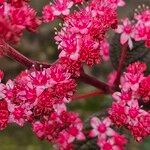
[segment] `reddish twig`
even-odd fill
[[[12,59],[13,59],[18,62],[24,66],[28,68],[31,68],[34,64],[34,67],[38,70],[40,70],[42,68],[47,68],[51,66],[50,64],[44,63],[43,63],[36,61],[30,59],[25,56],[12,47],[3,40],[0,40],[0,44],[1,44],[0,46],[2,50],[3,48],[3,51],[4,55],[5,55],[11,58]]]
[[[109,94],[114,92],[112,87],[111,87],[107,84],[104,82],[100,81],[95,78],[88,75],[84,73],[84,71],[81,73],[80,80],[87,84],[91,85],[101,90],[105,93],[109,93]]]
[[[73,98],[73,100],[77,100],[84,99],[97,96],[103,94],[104,94],[104,92],[99,90],[94,90],[96,91],[92,91],[87,93],[75,95]]]
[[[20,53],[8,44],[3,40],[0,40],[0,46],[2,50],[3,48],[4,54],[5,55],[18,62],[24,66],[28,68],[31,68],[34,64],[34,67],[38,70],[40,70],[42,68],[47,68],[51,66],[51,64],[42,63],[37,61],[34,61],[26,57],[22,54]],[[84,73],[84,71],[81,72],[80,80],[87,84],[91,85],[101,90],[105,93],[113,93],[112,87],[111,87],[105,83],[98,80]]]
[[[116,78],[114,82],[115,88],[118,89],[120,83],[120,79],[122,72],[122,71],[125,61],[127,54],[128,47],[128,43],[124,43],[126,44],[122,45],[121,54],[119,61],[119,64],[117,72]]]

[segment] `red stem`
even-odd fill
[[[91,85],[101,90],[105,93],[109,93],[109,94],[114,92],[112,87],[111,87],[107,84],[104,82],[100,81],[95,78],[88,75],[83,72],[82,71],[80,78],[80,80],[87,84]]]
[[[103,91],[97,90],[93,91],[87,93],[75,95],[73,98],[73,100],[77,100],[84,99],[97,96],[103,94]]]
[[[47,68],[51,66],[50,64],[38,62],[39,61],[34,61],[26,57],[15,49],[8,44],[3,40],[0,40],[1,46],[1,50],[2,48],[4,52],[4,56],[5,55],[11,58],[12,59],[16,60],[18,62],[24,66],[28,68],[31,68],[34,64],[34,67],[38,70],[40,70],[42,68]]]
[[[51,66],[51,64],[42,63],[40,62],[31,60],[26,57],[22,54],[20,53],[8,44],[3,40],[0,39],[1,49],[3,49],[4,53],[4,55],[5,55],[17,61],[21,64],[27,67],[27,68],[31,68],[34,64],[34,67],[38,70],[40,70],[42,68],[47,68]],[[91,85],[101,90],[105,93],[113,93],[112,87],[111,87],[105,83],[98,80],[84,73],[84,71],[81,72],[80,80],[87,84]]]
[[[117,72],[116,78],[114,82],[115,88],[118,89],[120,83],[120,79],[121,77],[122,71],[125,61],[127,54],[128,47],[128,43],[124,43],[126,44],[122,45],[121,54],[119,61],[119,64]]]

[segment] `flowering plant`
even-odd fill
[[[0,0],[0,57],[10,57],[26,67],[27,69],[18,74],[14,79],[9,79],[5,84],[3,81],[4,73],[0,69],[0,130],[4,130],[8,124],[14,123],[22,127],[28,122],[31,126],[33,131],[40,140],[47,140],[53,143],[55,148],[61,150],[70,150],[75,149],[76,141],[83,141],[83,143],[88,139],[94,139],[100,150],[123,150],[127,141],[125,135],[119,134],[114,127],[122,127],[130,131],[137,141],[141,141],[144,138],[150,135],[150,115],[148,110],[143,105],[150,103],[150,75],[146,72],[148,64],[143,58],[148,53],[150,46],[150,9],[144,5],[131,19],[125,18],[119,21],[117,13],[117,8],[125,5],[124,0],[93,0],[86,2],[79,0],[57,0],[44,6],[42,12],[42,16],[38,16],[36,10],[31,7],[28,0]],[[45,23],[51,24],[56,18],[63,23],[60,23],[61,29],[55,28],[55,40],[58,47],[59,53],[58,59],[52,64],[34,61],[26,57],[13,48],[12,44],[18,43],[26,29],[32,32],[36,32],[39,26]],[[101,94],[108,94],[112,96],[113,101],[111,107],[106,111],[106,115],[102,118],[96,116],[90,117],[90,127],[86,130],[83,123],[78,114],[67,110],[67,104],[77,99],[81,99]],[[86,65],[92,68],[95,65],[108,61],[111,56],[113,57],[115,50],[113,49],[109,52],[110,45],[107,39],[106,33],[111,29],[116,33],[119,38],[120,49],[118,62],[116,70],[109,75],[107,84],[85,73],[84,68]],[[78,81],[83,82],[98,89],[98,90],[80,95],[74,94],[76,93]],[[141,46],[141,41],[145,51],[141,54],[136,48]],[[132,54],[133,59],[128,62],[129,54]],[[75,11],[75,5],[79,5],[81,8]],[[136,58],[133,56],[136,51]],[[111,60],[113,64],[114,56]],[[140,42],[138,46],[135,45]]]

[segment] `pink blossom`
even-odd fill
[[[100,54],[102,58],[104,61],[108,61],[109,59],[109,47],[110,49],[109,43],[105,40],[101,42],[100,45]]]
[[[118,6],[122,7],[122,6],[126,5],[125,4],[124,0],[109,0],[109,1],[111,4],[112,6],[112,4]]]
[[[133,44],[131,38],[135,37],[134,36],[134,31],[133,33],[134,29],[134,26],[127,17],[126,19],[122,20],[122,25],[118,25],[118,27],[115,31],[120,34],[121,34],[120,41],[121,44],[126,44],[124,43],[128,42],[128,44],[131,50],[133,48]]]
[[[70,11],[69,9],[73,6],[73,2],[69,0],[55,0],[53,5],[52,3],[51,6],[51,7],[54,15],[58,16],[62,14],[63,15],[69,15]]]
[[[112,105],[108,112],[110,116],[110,119],[118,126],[122,126],[126,127],[130,131],[137,141],[141,141],[144,138],[148,136],[150,132],[149,128],[149,124],[150,120],[149,113],[141,107],[140,108],[139,100],[143,99],[144,101],[149,100],[148,96],[149,82],[149,76],[145,77],[143,73],[146,69],[146,65],[144,63],[140,62],[136,62],[134,63],[129,65],[126,69],[126,70],[122,76],[123,82],[120,87],[121,91],[122,92],[116,92],[112,95],[115,100]]]
[[[48,5],[44,6],[42,13],[43,15],[43,20],[48,23],[49,22],[53,21],[54,19],[54,15],[52,11],[51,5]]]
[[[93,137],[98,136],[97,143],[97,145],[101,148],[99,149],[106,150],[122,150],[124,146],[126,143],[126,138],[122,135],[120,135],[117,133],[111,128],[112,124],[112,123],[109,117],[106,118],[102,121],[100,121],[97,117],[93,117],[91,120],[91,125],[93,129],[90,132],[90,137]]]
[[[102,121],[100,121],[97,117],[93,117],[91,120],[91,125],[93,129],[90,133],[91,138],[92,137],[97,136],[99,136],[103,139],[107,138],[105,137],[108,136],[112,136],[114,134],[113,130],[109,127],[111,124],[111,120],[108,118],[107,118]]]
[[[10,2],[5,2],[1,5],[0,10],[0,37],[7,41],[12,41],[10,42],[16,43],[19,41],[21,36],[22,36],[24,29],[27,29],[31,31],[36,31],[37,28],[41,23],[40,19],[37,17],[36,12],[36,11],[27,4],[24,0],[18,1],[11,0]]]
[[[19,126],[23,126],[25,122],[26,120],[27,122],[27,120],[32,113],[30,110],[26,110],[26,108],[20,107],[14,107],[14,109],[10,110],[10,114],[11,113],[9,117],[9,123],[15,123],[19,125]]]

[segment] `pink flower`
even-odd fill
[[[70,11],[69,9],[73,6],[73,2],[69,0],[55,0],[53,5],[52,3],[51,6],[51,7],[54,15],[57,16],[62,15],[60,14],[65,15],[69,15]]]
[[[136,24],[135,26],[134,39],[137,41],[146,40],[147,36],[147,27],[145,27],[144,23],[138,23],[140,24]]]
[[[117,6],[120,6],[121,7],[125,5],[125,4],[124,0],[110,0],[108,1],[112,4],[111,5],[113,4]]]
[[[19,126],[23,126],[25,122],[26,120],[27,122],[27,120],[30,116],[32,113],[29,109],[28,111],[27,109],[20,106],[21,107],[12,106],[15,107],[10,110],[9,123],[15,123],[19,125]]]
[[[36,133],[37,137],[41,139],[44,138],[45,134],[45,128],[44,124],[39,121],[37,121],[32,124],[33,132]]]
[[[135,37],[134,36],[134,26],[127,17],[126,19],[122,20],[123,25],[122,23],[122,25],[118,25],[118,27],[115,31],[120,34],[121,34],[120,40],[121,44],[126,44],[124,43],[128,42],[129,48],[132,49],[133,48],[133,44],[131,38]]]
[[[33,32],[34,30],[35,32],[37,28],[41,23],[40,19],[37,17],[36,12],[36,11],[27,4],[24,0],[18,1],[11,0],[11,1],[3,3],[0,7],[0,38],[1,38],[7,41],[12,41],[10,42],[16,43],[19,41],[21,36],[22,36],[24,29],[27,29]]]
[[[97,117],[93,117],[91,120],[91,125],[93,129],[92,129],[90,133],[90,137],[93,137],[98,136],[103,139],[107,138],[105,137],[107,136],[111,136],[115,133],[114,132],[110,127],[111,123],[111,120],[108,118],[106,118],[102,121],[100,121]]]
[[[46,23],[53,21],[54,19],[54,15],[52,10],[51,5],[47,5],[45,6],[44,7],[42,13],[43,14],[43,18],[44,22],[48,22]]]
[[[69,133],[71,137],[70,137],[73,141],[76,137],[77,140],[85,140],[85,137],[83,133],[82,134],[83,126],[82,122],[77,122],[74,126],[70,127],[68,133]]]
[[[147,23],[144,25],[148,26],[146,25],[150,25],[149,22],[150,24],[150,10],[148,9],[146,10],[144,10],[138,14],[133,17],[139,22],[137,23],[141,23],[142,22],[143,23]]]
[[[109,47],[110,49],[109,43],[105,40],[103,40],[100,44],[100,54],[103,60],[104,61],[108,61],[109,59]]]

